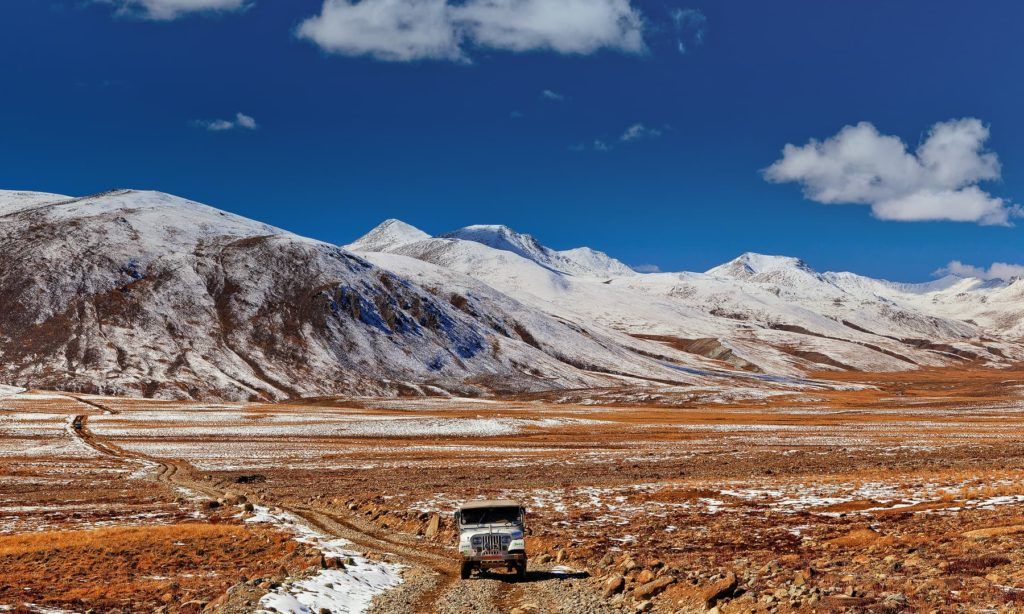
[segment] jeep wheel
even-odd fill
[[[460,573],[461,579],[469,579],[471,575],[472,571],[472,563],[465,561],[461,565]]]
[[[527,564],[524,560],[524,562],[517,564],[516,574],[517,580],[525,580],[527,573]]]

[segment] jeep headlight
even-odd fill
[[[500,539],[501,543],[501,546],[506,549],[507,549],[512,538],[508,535],[502,535]]]
[[[474,548],[478,548],[482,546],[482,537],[479,535],[474,535],[471,539],[471,544]]]

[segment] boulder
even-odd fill
[[[963,533],[963,537],[971,539],[980,540],[1001,536],[1018,534],[1024,532],[1024,525],[1009,525],[968,531]]]
[[[828,543],[834,546],[845,547],[864,547],[876,545],[888,544],[894,542],[893,538],[884,536],[871,528],[855,529],[840,537],[828,541]]]
[[[625,580],[621,574],[613,574],[604,582],[603,594],[605,598],[611,597],[613,595],[622,591],[625,585]]]
[[[440,516],[437,514],[432,514],[428,522],[424,533],[427,538],[431,538],[436,537],[440,529]]]
[[[733,595],[738,585],[737,579],[734,573],[729,572],[722,578],[706,586],[701,589],[700,597],[703,602],[703,606],[707,609],[714,607],[721,599],[727,598]]]
[[[665,575],[641,585],[634,589],[633,594],[636,599],[641,600],[646,600],[664,591],[667,587],[675,582],[675,577]]]

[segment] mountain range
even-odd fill
[[[481,394],[620,387],[711,385],[736,379],[767,386],[784,381],[805,382],[817,372],[831,370],[891,371],[960,364],[1006,365],[1024,356],[1023,280],[997,282],[951,276],[922,284],[900,284],[847,273],[819,273],[797,258],[747,254],[703,273],[642,273],[590,247],[557,251],[500,224],[469,226],[435,237],[397,220],[388,220],[347,246],[334,246],[166,193],[118,190],[80,198],[33,192],[0,191],[0,383],[18,386],[172,398],[243,400],[325,395]]]

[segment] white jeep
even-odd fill
[[[525,510],[518,502],[510,500],[481,500],[464,503],[454,514],[459,533],[459,549],[461,557],[461,579],[468,579],[474,570],[504,567],[509,571],[515,571],[519,579],[526,576],[527,560],[525,548]]]

